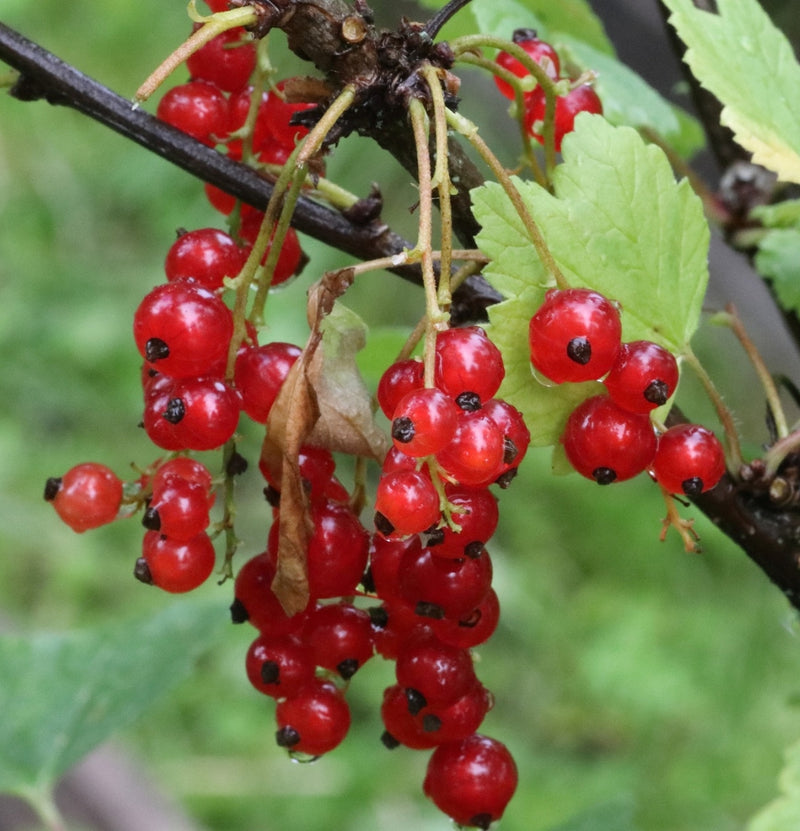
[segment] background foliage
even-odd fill
[[[697,518],[706,553],[687,556],[676,537],[658,543],[662,504],[646,480],[600,489],[575,477],[552,478],[547,450],[532,454],[526,469],[502,499],[502,524],[492,548],[504,617],[498,635],[480,651],[481,676],[497,697],[484,729],[510,745],[519,763],[521,786],[501,826],[508,831],[633,831],[733,831],[774,795],[784,746],[800,735],[797,627],[785,603],[728,540]],[[135,521],[73,536],[40,498],[44,480],[83,459],[100,459],[125,475],[132,460],[145,465],[154,453],[140,430],[138,363],[129,324],[140,297],[162,278],[162,260],[177,228],[217,223],[197,182],[74,113],[40,104],[24,105],[3,97],[0,103],[0,347],[5,357],[0,382],[0,608],[10,629],[21,635],[102,625],[135,615],[154,616],[175,601],[132,580],[142,530]],[[314,766],[297,767],[274,746],[271,707],[247,685],[242,660],[253,630],[226,626],[213,639],[193,676],[120,737],[160,783],[209,829],[439,829],[448,823],[418,795],[425,754],[383,749],[376,706],[390,669],[377,659],[354,678],[351,699],[356,725],[345,745]],[[127,96],[188,29],[182,2],[91,0],[72,4],[2,0],[2,19]],[[369,321],[374,336],[362,359],[372,384],[422,305],[421,294],[391,277],[370,276],[347,301]],[[329,171],[359,193],[374,179],[400,200],[386,217],[403,231],[412,222],[406,210],[416,197],[407,176],[358,139],[344,142]],[[311,264],[300,278],[268,303],[269,337],[303,342],[304,290],[324,268],[346,261],[308,241]],[[241,534],[252,553],[261,550],[267,514],[254,464],[242,483]],[[502,142],[502,111],[489,84],[468,75],[465,96],[471,117],[496,124],[488,139]],[[758,425],[762,412],[751,408],[739,368],[728,392],[746,425]],[[231,592],[212,583],[201,590],[199,600],[224,621]],[[697,350],[726,355],[732,348],[723,333],[702,333]],[[687,384],[687,410],[697,418],[706,415]],[[154,655],[165,649],[156,632],[147,638]],[[255,462],[259,438],[252,432],[249,456]]]

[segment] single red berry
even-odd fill
[[[273,273],[271,283],[273,287],[286,283],[290,278],[299,273],[303,259],[303,254],[297,234],[294,228],[289,228],[283,241]],[[259,212],[243,211],[240,235],[249,245],[248,250],[255,242],[259,232],[263,215]],[[265,264],[270,251],[270,244],[261,260],[261,265]]]
[[[560,151],[563,139],[567,134],[573,131],[575,119],[579,113],[584,112],[602,114],[603,110],[602,103],[591,85],[584,84],[574,88],[564,96],[558,96],[556,100],[554,130],[554,143],[556,151]],[[543,118],[544,114],[541,103],[537,102],[526,112],[526,124],[531,135],[539,142],[544,144],[544,136],[536,130],[536,122]]]
[[[599,395],[587,399],[570,414],[562,439],[567,457],[574,468],[582,475],[604,485],[628,479],[643,471],[653,460],[656,450],[656,437],[648,416],[623,410],[607,396]]]
[[[313,680],[315,671],[315,665],[310,648],[297,637],[289,635],[280,636],[260,634],[249,647],[245,662],[246,673],[250,682],[258,691],[274,698],[287,698],[296,695],[300,689]]]
[[[338,674],[347,681],[374,653],[371,619],[367,612],[348,603],[335,603],[318,607],[309,614],[303,632],[303,641],[310,648],[313,659],[317,666]]]
[[[78,533],[110,523],[117,517],[123,495],[123,486],[121,481],[111,469],[99,463],[84,463],[73,467],[62,476],[48,479],[45,487],[44,498],[51,502],[62,521]]]
[[[174,378],[182,378],[224,373],[229,343],[233,332],[233,320],[230,310],[216,295],[199,285],[189,281],[176,281],[157,286],[146,295],[134,314],[133,329],[135,341],[141,355],[160,372]]]
[[[377,533],[372,535],[369,553],[369,574],[376,594],[384,600],[398,599],[401,595],[399,583],[399,572],[402,560],[407,550],[414,549],[418,555],[422,548],[422,544],[418,535],[411,536],[406,539],[389,539]]]
[[[277,744],[293,753],[319,756],[335,748],[344,738],[348,731],[351,720],[350,710],[343,693],[330,682],[315,678],[303,687],[293,696],[279,702],[276,709],[277,732],[276,737]]]
[[[186,541],[206,530],[210,521],[208,491],[203,486],[175,476],[155,490],[142,519],[142,524],[150,530],[156,531],[177,541]]]
[[[379,532],[385,536],[401,537],[421,533],[437,523],[440,518],[440,503],[439,496],[427,471],[399,471],[383,476],[378,483],[375,506],[375,524]]]
[[[491,418],[503,434],[504,446],[503,466],[500,475],[496,481],[501,487],[507,487],[525,456],[530,443],[530,433],[525,423],[522,413],[506,401],[494,398],[484,403],[483,412]]]
[[[213,545],[208,535],[203,532],[188,540],[182,541],[172,539],[163,535],[156,531],[147,531],[143,538],[142,558],[147,567],[146,572],[149,579],[144,580],[170,593],[184,593],[199,587],[212,573],[215,563],[215,554]],[[141,577],[138,562],[136,576]]]
[[[666,403],[675,390],[679,377],[678,363],[672,353],[655,343],[641,340],[622,344],[614,363],[604,381],[607,390],[612,399],[620,406],[632,412],[646,413]]]
[[[577,288],[562,290],[552,289],[546,293],[544,302],[531,319],[529,326],[529,341],[531,361],[536,370],[555,383],[595,380],[606,374],[614,362],[621,343],[621,323],[618,310],[612,302],[598,293],[588,289]]]
[[[461,411],[458,416],[457,425],[450,442],[435,456],[441,467],[459,483],[468,486],[484,486],[494,481],[502,472],[505,448],[503,434],[493,420],[481,410],[473,412]]]
[[[406,394],[424,387],[424,364],[415,358],[396,362],[389,366],[383,374],[379,382],[376,394],[379,406],[386,417],[392,419],[399,402]]]
[[[289,150],[293,150],[297,142],[307,135],[309,131],[307,127],[297,126],[290,124],[290,119],[295,114],[313,108],[314,103],[298,102],[291,102],[285,98],[286,94],[287,81],[279,81],[264,105],[264,118],[276,143],[285,147]]]
[[[441,390],[433,388],[422,388],[407,393],[398,403],[393,415],[391,434],[395,447],[407,455],[415,457],[421,457],[434,454],[445,447],[455,430],[458,414],[458,409],[453,400]]]
[[[560,71],[560,63],[557,53],[550,44],[538,38],[535,31],[530,29],[517,29],[513,35],[513,41],[525,50],[532,60],[539,64],[548,76],[554,80],[558,78]],[[529,72],[519,60],[505,51],[501,51],[497,56],[496,61],[498,65],[520,78],[527,76]],[[513,88],[505,81],[495,76],[495,82],[502,95],[510,99],[514,98]]]
[[[431,621],[431,629],[441,641],[452,646],[467,649],[475,647],[487,641],[495,631],[499,622],[500,610],[499,600],[495,591],[491,587],[484,600],[473,610],[459,619],[445,618],[438,620]]]
[[[239,420],[241,401],[237,391],[224,382],[215,378],[184,378],[176,382],[162,415],[163,419],[172,425],[176,439],[184,449],[200,451],[213,449],[221,446],[233,436]]]
[[[308,545],[307,562],[310,595],[313,599],[348,596],[353,594],[366,569],[369,549],[369,536],[357,517],[348,506],[329,500],[312,502],[311,509],[314,532]]]
[[[265,424],[271,408],[292,366],[303,350],[293,344],[281,342],[273,342],[244,350],[236,358],[234,382],[242,397],[242,407],[249,417],[258,423]]]
[[[430,632],[421,632],[408,640],[399,650],[395,667],[397,681],[404,689],[416,691],[422,699],[411,696],[409,700],[412,710],[426,706],[449,704],[465,695],[477,682],[471,655],[468,651],[445,644]]]
[[[489,553],[483,548],[478,556],[456,559],[435,556],[433,548],[416,552],[412,550],[406,552],[400,567],[400,588],[403,599],[415,608],[418,614],[436,619],[443,617],[459,619],[473,611],[483,600],[490,589],[493,569]]]
[[[435,541],[430,543],[431,553],[438,557],[459,558],[481,556],[486,542],[491,538],[498,524],[499,514],[496,497],[485,488],[467,488],[454,486],[447,489],[447,500],[453,507],[452,520],[460,526],[460,531],[454,531],[448,526],[444,526]]]
[[[444,705],[428,705],[413,717],[419,724],[425,734],[431,737],[437,746],[449,742],[465,739],[479,729],[485,716],[494,704],[492,694],[477,681],[464,695],[454,701]]]
[[[246,85],[255,67],[256,60],[255,45],[250,35],[239,27],[223,31],[187,58],[187,67],[192,77],[210,82],[226,92],[236,92]]]
[[[657,482],[670,493],[682,493],[692,497],[711,489],[718,483],[725,471],[725,460],[723,447],[714,434],[704,426],[693,424],[681,424],[670,428],[659,437],[657,449],[652,464],[652,470]]]
[[[188,456],[178,456],[160,465],[153,476],[151,484],[154,493],[166,486],[174,479],[184,480],[202,487],[209,501],[209,505],[213,504],[214,499],[212,474],[204,464]]]
[[[424,792],[439,808],[459,825],[474,826],[486,831],[494,821],[500,819],[517,786],[518,776],[516,765],[509,751],[501,742],[476,733],[464,739],[439,746],[432,755],[429,761],[423,785]]]
[[[493,397],[499,388],[505,373],[502,356],[499,350],[480,327],[471,326],[462,328],[452,328],[439,333],[436,338],[435,361],[435,382],[437,387],[455,399],[465,392],[474,393],[483,402]]]
[[[434,748],[437,743],[435,736],[425,731],[421,722],[409,710],[408,701],[405,690],[400,684],[394,684],[384,690],[381,708],[381,717],[385,730],[381,740],[390,750],[399,744],[414,749],[420,750]]]
[[[213,291],[222,287],[224,277],[235,277],[243,266],[245,257],[243,251],[235,242],[229,234],[215,228],[202,228],[181,234],[169,249],[165,263],[165,272],[168,281],[192,279],[199,285]]]
[[[227,132],[228,102],[218,87],[205,81],[197,80],[174,87],[167,92],[159,102],[156,113],[159,118],[211,147],[224,138]]]

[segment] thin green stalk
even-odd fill
[[[438,302],[436,280],[433,264],[431,239],[432,223],[432,179],[429,146],[428,117],[423,104],[415,99],[410,102],[409,112],[417,153],[419,196],[419,211],[418,236],[415,251],[420,258],[426,303],[426,315],[428,323],[426,330],[424,357],[425,370],[424,375],[426,387],[434,387],[434,366],[436,331],[443,318]]]
[[[223,471],[224,480],[223,489],[224,513],[218,529],[225,534],[225,554],[223,563],[220,570],[221,575],[220,584],[229,579],[233,579],[233,559],[238,548],[240,541],[235,532],[235,518],[237,512],[235,498],[235,472],[231,470],[233,460],[237,452],[237,444],[236,439],[232,438],[225,445],[223,451]]]
[[[732,413],[725,403],[709,375],[695,354],[689,349],[684,355],[686,360],[700,380],[708,396],[715,408],[723,429],[725,439],[727,467],[732,476],[737,476],[744,462],[738,433]]]
[[[559,289],[569,288],[569,284],[554,259],[536,223],[530,214],[511,178],[501,163],[479,135],[476,125],[459,114],[448,110],[448,123],[470,142],[490,168],[509,198],[523,223],[540,259]]]
[[[138,89],[134,97],[135,102],[140,103],[146,101],[155,91],[186,59],[215,37],[230,29],[250,26],[256,23],[258,18],[255,10],[251,5],[215,14],[202,27],[197,30],[162,62]]]

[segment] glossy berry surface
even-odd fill
[[[567,457],[574,468],[584,476],[602,484],[626,480],[643,471],[653,460],[656,449],[656,437],[648,416],[623,410],[607,396],[600,395],[589,398],[576,408],[569,417],[562,439]]]
[[[367,612],[348,603],[335,603],[318,607],[309,614],[302,635],[303,641],[309,648],[317,666],[338,674],[346,680],[352,677],[355,673],[374,654],[371,619]]]
[[[244,253],[229,234],[215,228],[202,228],[181,234],[169,249],[165,262],[165,273],[168,281],[192,279],[198,284],[213,291],[222,287],[224,277],[236,277],[244,263]]]
[[[143,525],[150,530],[154,530],[177,541],[186,541],[206,530],[210,521],[208,491],[200,484],[193,483],[185,479],[174,477],[154,491],[150,502],[143,516]]]
[[[502,471],[504,452],[504,436],[489,416],[479,410],[475,412],[461,411],[451,441],[435,457],[444,470],[460,484],[469,486],[486,485],[493,481]]]
[[[211,574],[214,568],[215,556],[213,544],[205,532],[185,541],[172,540],[156,531],[146,531],[142,547],[142,558],[146,564],[151,584],[171,593],[184,593],[199,587]]]
[[[488,829],[491,823],[501,817],[517,786],[518,776],[516,765],[509,751],[501,742],[479,734],[474,734],[462,740],[441,745],[434,752],[429,761],[423,785],[424,793],[447,815],[461,825]]]
[[[435,382],[437,387],[455,399],[464,392],[475,393],[482,402],[493,397],[499,388],[505,373],[502,356],[499,350],[480,327],[471,326],[460,328],[452,328],[439,333],[436,339],[435,362]]]
[[[376,394],[379,406],[386,417],[392,419],[399,402],[405,395],[424,386],[424,364],[415,358],[396,362],[389,366],[382,375],[378,385]]]
[[[397,682],[404,688],[413,690],[420,694],[424,700],[423,705],[448,704],[467,694],[477,681],[471,656],[468,651],[442,643],[437,637],[426,631],[409,640],[401,649],[397,655],[396,670]]]
[[[276,698],[286,698],[295,695],[314,678],[315,665],[310,649],[299,638],[290,635],[280,636],[260,634],[251,644],[246,654],[245,667],[248,678],[253,687],[263,694]]]
[[[215,378],[183,378],[176,383],[161,417],[172,425],[176,439],[184,449],[203,451],[220,447],[232,437],[237,427],[241,406],[239,395],[231,386]]]
[[[411,391],[399,401],[393,415],[391,434],[395,447],[408,456],[421,457],[434,454],[445,447],[451,438],[456,426],[458,415],[458,409],[452,398],[437,388],[425,388]]]
[[[622,344],[615,361],[604,382],[610,396],[618,405],[632,412],[646,413],[666,403],[674,392],[678,382],[679,374],[678,364],[672,353],[659,345],[649,341],[635,341]]]
[[[62,521],[75,531],[80,533],[109,523],[116,519],[123,496],[123,484],[114,472],[104,465],[97,463],[84,463],[73,467],[61,477],[48,479],[45,489],[45,499],[50,501]]]
[[[405,536],[419,533],[426,530],[437,523],[440,517],[440,503],[439,496],[427,472],[410,470],[391,473],[382,477],[378,484],[375,505],[376,515],[375,524],[379,531],[386,536]]]
[[[242,399],[242,407],[249,417],[258,423],[265,424],[274,402],[292,366],[301,354],[301,349],[293,344],[282,342],[274,342],[260,346],[245,349],[236,357],[234,381]]]
[[[133,331],[136,344],[142,357],[160,372],[173,378],[193,377],[224,372],[228,347],[233,331],[233,320],[230,310],[216,295],[197,284],[187,281],[176,281],[157,286],[146,295],[134,314]]]
[[[309,588],[313,599],[348,596],[354,592],[366,568],[369,548],[369,536],[354,513],[347,506],[330,500],[312,503],[311,510],[314,532],[308,546],[307,557]]]
[[[350,710],[342,692],[329,682],[316,678],[291,697],[279,702],[276,711],[277,732],[276,743],[292,752],[318,756],[330,751],[342,741],[347,733],[351,722]]]
[[[618,310],[610,300],[591,290],[578,288],[562,290],[553,289],[547,292],[543,304],[532,317],[529,326],[529,341],[531,361],[535,370],[555,383],[595,380],[606,374],[614,362],[621,343],[621,323]]]
[[[174,87],[167,92],[159,102],[157,109],[157,117],[211,147],[227,135],[228,101],[217,86],[198,80]]]
[[[556,101],[554,127],[554,143],[556,151],[560,151],[563,140],[566,135],[573,131],[575,120],[579,113],[584,112],[602,114],[603,110],[602,104],[597,94],[591,85],[585,84],[574,88],[564,96],[557,96]],[[534,123],[544,117],[544,113],[541,98],[527,110],[526,121],[530,134],[540,143],[544,143],[544,136],[537,131]]]
[[[548,43],[539,39],[533,30],[520,29],[513,34],[513,41],[519,46],[531,57],[533,61],[540,65],[549,77],[554,80],[558,78],[560,70],[560,62],[557,54],[553,47]],[[507,52],[501,51],[497,56],[496,61],[499,66],[522,79],[529,74],[528,70],[518,59]],[[495,77],[495,82],[501,94],[510,99],[514,99],[514,92],[511,86],[501,78]]]
[[[201,79],[212,83],[225,92],[236,92],[246,85],[255,67],[256,59],[254,42],[242,28],[233,28],[219,34],[187,58],[187,67],[193,78]]]
[[[704,426],[693,424],[680,424],[669,429],[658,438],[658,446],[652,466],[653,473],[659,484],[671,493],[681,493],[691,496],[696,496],[714,487],[725,472],[725,460],[723,447],[714,434]]]

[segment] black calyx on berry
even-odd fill
[[[134,577],[141,582],[147,585],[153,585],[153,579],[148,565],[146,561],[142,556],[136,560],[134,571]]]
[[[587,365],[591,359],[592,355],[592,351],[591,344],[586,336],[576,336],[569,341],[566,349],[568,357],[574,362],[583,366]]]
[[[690,497],[695,497],[700,495],[704,490],[704,484],[702,478],[698,477],[692,477],[685,480],[681,483],[683,493]]]
[[[264,684],[276,684],[280,683],[280,667],[277,662],[268,660],[262,663],[260,671],[260,677]]]
[[[286,725],[277,731],[275,736],[278,746],[290,749],[299,743],[301,738],[299,733],[293,727]]]
[[[537,30],[532,28],[521,28],[515,29],[512,35],[512,41],[517,44],[537,39],[538,35]]]
[[[668,384],[658,379],[651,382],[644,391],[644,398],[649,402],[658,406],[664,405],[668,400],[670,392]]]
[[[492,822],[492,815],[487,813],[485,813],[476,815],[469,820],[469,825],[481,829],[481,831],[487,831],[490,829]]]
[[[592,476],[599,485],[607,485],[613,483],[617,478],[617,473],[612,468],[606,467],[597,467],[592,472]]]
[[[142,518],[142,525],[149,530],[155,531],[159,531],[161,527],[161,519],[158,510],[149,506],[145,511]]]
[[[466,391],[458,395],[455,400],[457,405],[464,411],[473,412],[481,409],[481,401],[480,397],[477,393]]]
[[[385,629],[389,621],[389,615],[384,606],[374,606],[367,609],[372,626],[378,629]]]
[[[374,524],[379,533],[387,537],[394,533],[395,527],[381,512],[376,512],[374,516]]]
[[[503,455],[503,463],[506,465],[511,465],[516,459],[519,453],[517,446],[509,437],[505,436],[503,446],[504,450]]]
[[[507,489],[518,474],[518,468],[514,467],[506,471],[497,478],[494,482],[502,489]]]
[[[336,665],[336,669],[343,680],[350,680],[357,671],[360,665],[358,659],[354,658],[349,658],[343,660]]]
[[[151,363],[168,358],[170,354],[169,348],[166,342],[159,338],[155,337],[150,337],[145,344],[145,359]]]
[[[250,616],[243,602],[236,597],[230,607],[230,611],[232,623],[237,624],[243,624],[249,620]]]
[[[381,737],[381,741],[384,746],[389,750],[393,750],[400,746],[401,743],[388,731],[384,731]]]
[[[248,461],[239,452],[234,452],[231,456],[226,466],[226,472],[228,476],[242,475],[248,470]]]
[[[424,732],[429,733],[437,732],[442,727],[442,719],[435,714],[429,713],[424,715],[422,721],[422,727]]]
[[[185,415],[185,406],[182,399],[177,397],[169,399],[167,406],[163,414],[163,418],[172,424],[176,424],[180,422]]]
[[[471,559],[476,559],[482,556],[485,550],[484,542],[477,540],[469,543],[464,546],[464,552],[465,556]]]
[[[444,619],[445,615],[444,611],[440,605],[426,601],[419,601],[415,607],[415,614],[419,616],[438,620]]]
[[[416,432],[413,421],[409,418],[405,416],[401,416],[393,420],[391,432],[392,438],[401,443],[406,444],[412,441]]]
[[[51,501],[55,498],[62,486],[62,477],[49,477],[46,482],[43,496],[46,501]]]
[[[407,702],[409,713],[413,716],[417,715],[422,709],[427,706],[427,700],[423,694],[412,688],[406,688],[404,692]]]

